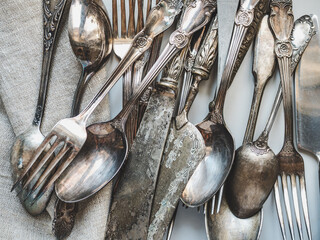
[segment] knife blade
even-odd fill
[[[320,54],[320,41],[318,20],[316,15],[312,15],[312,18],[316,32],[305,51],[296,70],[295,77],[295,103],[296,125],[296,139],[298,148],[311,153],[317,157],[318,161],[320,161],[320,133],[319,129],[320,123]],[[319,166],[319,175],[320,173],[320,164]],[[319,176],[319,183],[320,181],[320,174]]]

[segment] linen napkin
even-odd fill
[[[22,133],[31,125],[35,110],[39,87],[42,56],[43,32],[43,13],[41,0],[4,0],[0,6],[0,96],[2,100],[0,108],[0,218],[0,239],[55,239],[51,232],[53,212],[55,199],[51,200],[46,212],[36,217],[30,216],[24,209],[16,196],[15,192],[9,192],[12,184],[10,161],[11,147],[15,140],[14,136]],[[81,66],[74,56],[69,43],[67,28],[67,17],[70,0],[67,4],[57,37],[56,49],[53,56],[46,106],[41,129],[44,136],[48,133],[57,121],[70,115],[72,100],[81,71]],[[110,202],[111,186],[107,186],[93,197],[80,203],[75,225],[71,235],[67,239],[104,239],[107,217]],[[110,73],[104,68],[97,73],[88,85],[82,103],[82,109],[99,90]],[[108,99],[106,98],[95,111],[89,121],[94,122],[105,121],[109,119]]]

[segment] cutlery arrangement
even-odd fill
[[[45,23],[42,68],[39,94],[35,117],[31,127],[17,138],[12,148],[11,161],[14,183],[12,189],[16,189],[22,204],[30,214],[37,215],[43,212],[53,192],[57,195],[53,232],[58,239],[66,238],[72,230],[78,208],[77,203],[92,196],[108,184],[113,186],[111,205],[106,226],[106,239],[162,239],[166,235],[170,240],[179,201],[190,207],[204,206],[207,239],[259,239],[263,222],[263,205],[273,188],[278,216],[283,239],[287,239],[286,228],[290,233],[291,239],[295,239],[295,230],[301,239],[312,237],[305,177],[304,160],[295,147],[311,152],[319,159],[319,96],[320,73],[318,67],[320,60],[318,22],[316,15],[305,15],[294,21],[292,10],[292,0],[234,0],[230,1],[214,0],[159,0],[153,8],[153,0],[112,0],[112,24],[102,0],[72,0],[69,12],[68,32],[71,47],[82,68],[82,73],[75,91],[71,111],[71,117],[60,120],[45,137],[39,132],[45,104],[50,66],[57,32],[66,1],[45,1],[43,5]],[[253,55],[254,94],[242,146],[235,150],[235,141],[224,119],[224,105],[227,93],[254,38]],[[194,125],[188,119],[188,113],[198,93],[200,82],[212,78],[211,72],[218,56],[217,89],[213,101],[209,103],[209,113],[201,123]],[[87,126],[88,118],[121,77],[123,81],[122,110],[111,120]],[[276,62],[279,70],[281,82],[265,129],[254,142],[254,136],[261,101],[266,84],[276,69]],[[81,110],[81,100],[87,84],[96,72],[105,65],[112,51],[120,61],[91,102]],[[268,145],[268,136],[283,98],[285,120],[284,142],[281,151],[276,155]],[[164,48],[160,48],[163,34],[171,25],[173,29]],[[117,24],[120,11],[121,25]],[[162,71],[160,81],[155,80]],[[283,201],[287,215],[283,214]],[[300,208],[304,217],[300,218]]]

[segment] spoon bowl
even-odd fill
[[[240,218],[247,218],[252,216],[258,212],[262,207],[269,194],[272,189],[277,177],[279,166],[278,161],[274,153],[266,143],[266,142],[258,140],[244,144],[236,152],[235,161],[226,183],[226,192],[229,206],[234,215]]]
[[[90,125],[87,129],[87,139],[83,147],[67,169],[62,174],[56,183],[56,193],[59,198],[66,202],[77,202],[92,195],[108,183],[117,173],[121,167],[124,161],[118,161],[118,159],[126,159],[128,151],[128,143],[124,133],[114,127],[111,120],[111,122]]]
[[[210,199],[221,187],[228,175],[232,165],[234,156],[234,143],[233,138],[224,124],[219,123],[215,123],[210,120],[207,120],[197,125],[197,127],[201,134],[205,142],[206,154],[204,159],[199,164],[189,180],[182,194],[181,199],[187,206],[200,206]],[[200,188],[196,186],[202,186]]]

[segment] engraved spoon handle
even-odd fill
[[[46,99],[47,90],[49,78],[50,68],[52,57],[52,53],[55,46],[56,40],[56,36],[59,26],[61,19],[62,14],[66,3],[66,0],[55,1],[51,1],[43,0],[43,54],[41,71],[41,75],[40,86],[37,103],[34,119],[32,124],[35,126],[40,127],[43,115]]]

